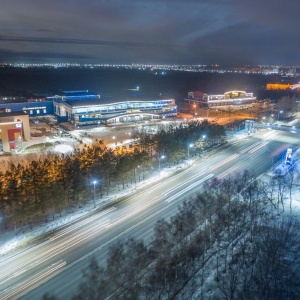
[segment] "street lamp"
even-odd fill
[[[94,209],[96,207],[95,200],[95,187],[97,182],[95,179],[93,182],[93,187],[94,187],[93,191],[93,195]]]
[[[194,111],[194,118],[196,114],[196,104],[193,105]]]
[[[140,172],[139,171],[140,165],[138,165],[134,170],[134,174],[135,186],[136,184],[136,174],[138,171],[138,179],[139,177],[138,181],[140,182]]]
[[[278,111],[278,116],[277,120],[279,120],[279,115],[283,113],[282,109],[281,111]]]
[[[188,147],[188,159],[189,157],[189,149],[193,147],[195,145],[193,144],[189,144]]]
[[[202,139],[205,139],[206,137],[206,135],[204,135],[203,134]]]
[[[161,166],[161,162],[160,164],[161,159],[164,159],[166,157],[163,155],[159,157],[159,175],[160,177]]]

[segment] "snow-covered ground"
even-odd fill
[[[161,169],[160,176],[158,176],[158,172],[153,172],[148,179],[138,182],[130,187],[124,189],[126,190],[112,192],[109,196],[104,196],[95,200],[96,208],[94,208],[94,204],[92,200],[83,207],[72,211],[72,214],[65,211],[62,212],[62,217],[56,216],[55,220],[49,220],[48,223],[34,224],[31,229],[30,226],[23,227],[16,230],[9,229],[9,230],[4,229],[4,222],[3,217],[0,217],[0,257],[5,255],[14,253],[16,251],[21,250],[25,247],[36,241],[38,237],[47,233],[51,232],[87,216],[91,214],[96,210],[110,203],[115,201],[119,198],[130,194],[147,186],[151,185],[155,182],[160,181],[161,179],[169,176],[180,169],[186,168],[192,164],[194,158],[188,159],[188,161],[176,166],[163,168]]]
[[[90,214],[92,214],[95,209],[92,201],[83,207],[76,210],[71,213],[65,211],[62,213],[62,217],[56,216],[55,220],[50,220],[46,223],[36,224],[31,228],[28,226],[20,228],[16,230],[10,230],[4,229],[4,222],[3,217],[0,217],[0,257],[18,250],[33,243],[38,237],[42,235],[58,229],[84,217]],[[161,169],[160,177],[158,177],[158,172],[154,172],[149,176],[149,178],[121,191],[116,191],[108,196],[104,196],[101,198],[96,199],[96,209],[109,203],[115,201],[119,198],[150,185],[164,177],[168,177],[176,171],[186,168],[190,164],[192,164],[194,158],[191,157],[188,161],[176,166]],[[248,136],[247,134],[242,131],[238,133],[228,132],[228,139],[232,142]],[[75,141],[70,138],[61,138],[67,144],[71,144]],[[51,141],[52,139],[48,137],[42,137],[38,139],[39,143],[42,141]],[[36,155],[31,155],[32,159],[38,158]],[[11,157],[6,158],[10,161]],[[32,140],[30,143],[35,144]]]
[[[1,256],[18,249],[25,245],[28,245],[39,236],[52,231],[93,213],[94,207],[93,203],[89,203],[71,214],[66,211],[62,213],[62,217],[56,216],[55,220],[40,224],[35,224],[32,229],[29,226],[20,228],[16,230],[8,230],[4,229],[4,224],[3,217],[0,217],[0,256]],[[109,197],[105,196],[101,199],[96,199],[97,209],[101,206],[106,205],[109,201],[114,201],[118,198],[131,193],[135,190],[138,190],[159,180],[157,172],[154,172],[147,180],[139,182],[135,185],[124,190],[125,191],[112,193]],[[26,147],[36,144],[47,143],[56,143],[59,145],[63,144],[72,147],[77,147],[76,141],[72,138],[66,137],[51,137],[43,136],[34,138],[30,141],[26,142]],[[228,140],[231,142],[239,141],[240,139],[247,138],[248,134],[244,131],[237,132],[227,131]],[[42,152],[29,155],[22,155],[14,156],[14,162],[18,161],[23,162],[28,159],[37,159],[47,154]],[[161,173],[161,177],[167,177],[178,169],[187,167],[187,163],[184,161],[181,165],[168,168],[162,169]],[[100,133],[106,132],[111,135],[111,128],[97,128],[90,130],[93,134],[98,133],[100,137]],[[2,162],[6,160],[9,165],[13,159],[11,157],[1,157]],[[191,163],[193,158],[188,161]],[[74,131],[78,134],[79,131]]]

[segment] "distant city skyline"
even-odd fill
[[[58,63],[129,64],[133,63],[156,64],[194,64],[230,66],[257,65],[300,65],[300,40],[298,35],[300,2],[292,0],[285,4],[278,0],[255,0],[249,1],[227,0],[175,0],[133,1],[129,0],[99,1],[68,0],[62,1],[29,0],[25,2],[14,0],[1,2],[0,21],[0,63]]]
[[[218,65],[191,65],[169,64],[96,64],[88,63],[90,64],[70,63],[0,63],[0,67],[32,68],[78,68],[93,69],[100,68],[133,69],[148,70],[154,73],[154,75],[166,75],[168,71],[183,71],[190,72],[227,73],[261,74],[264,75],[277,75],[285,77],[300,77],[300,66],[265,65],[250,66],[252,65],[229,67],[225,67]]]

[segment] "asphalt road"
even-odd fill
[[[100,211],[91,216],[55,233],[45,241],[14,256],[0,261],[0,299],[41,299],[46,292],[54,294],[60,299],[69,299],[75,294],[82,277],[82,271],[87,268],[91,256],[95,256],[99,262],[104,262],[111,243],[121,238],[133,237],[147,242],[151,241],[154,223],[161,218],[168,218],[176,213],[180,204],[186,199],[194,196],[203,184],[214,184],[215,181],[232,176],[246,169],[255,172],[258,176],[270,169],[274,163],[281,159],[283,151],[288,147],[294,148],[300,144],[300,140],[295,133],[274,131],[275,130],[262,130],[254,136],[235,142],[211,153],[204,159],[197,161],[190,167],[156,184],[141,190],[104,211]]]

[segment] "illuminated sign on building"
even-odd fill
[[[23,107],[23,109],[24,111],[32,109],[33,110],[42,109],[46,109],[46,106],[41,106],[43,107],[32,107],[26,108],[28,107]]]

